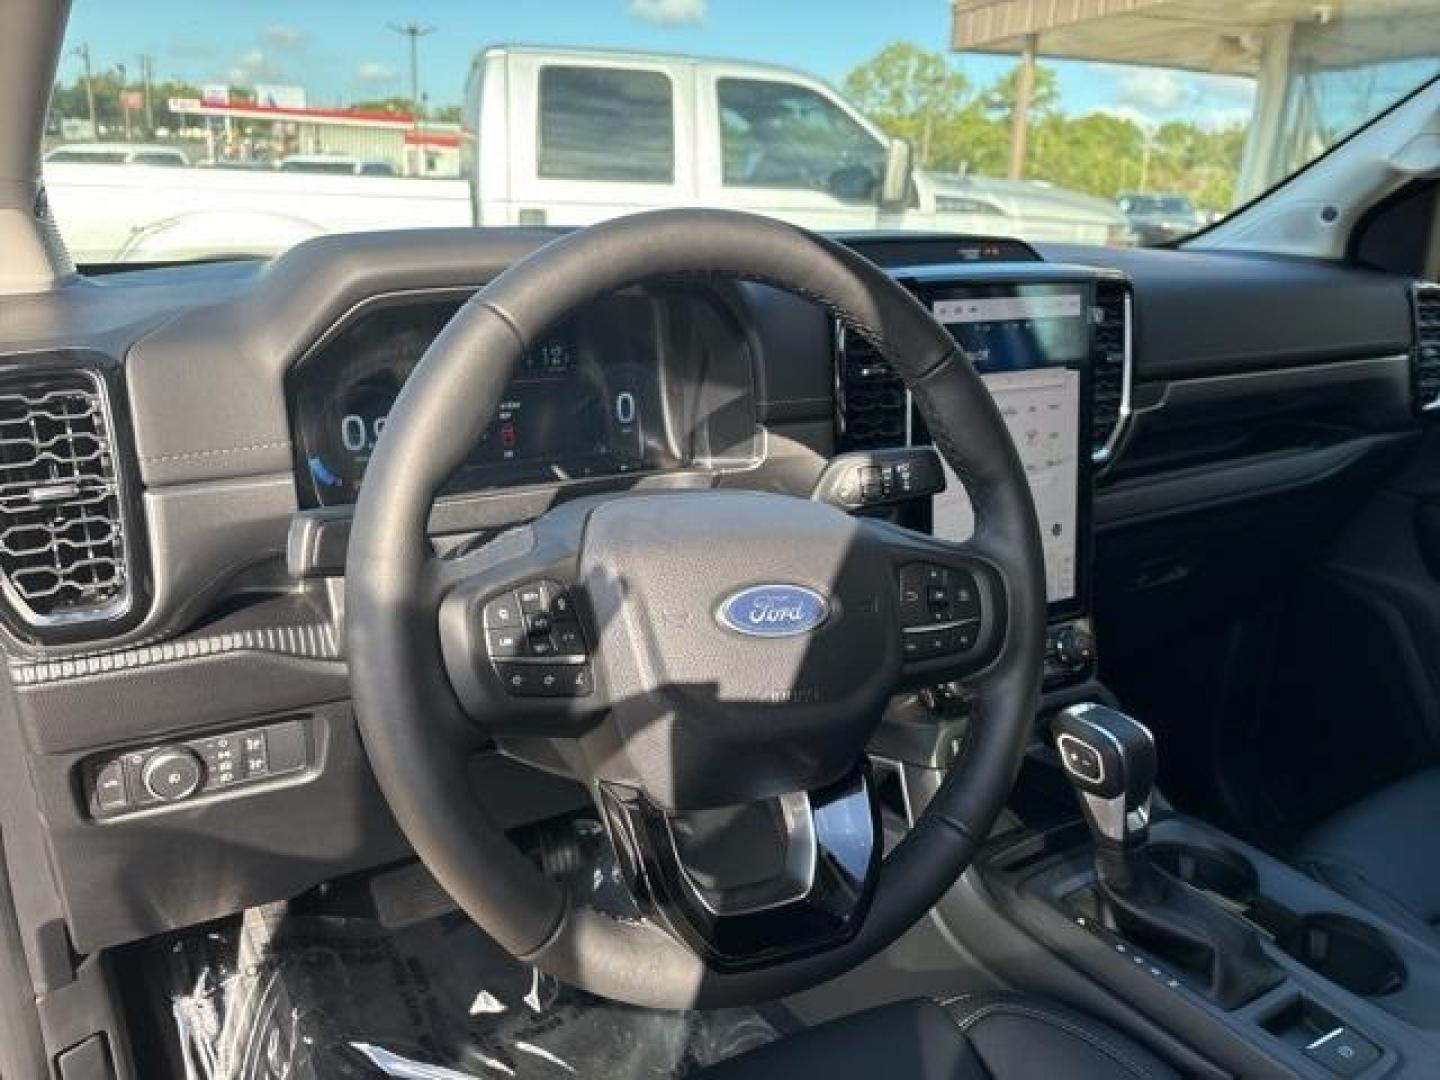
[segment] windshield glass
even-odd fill
[[[1049,0],[786,0],[560,0],[514,5],[418,0],[399,5],[357,0],[258,0],[221,9],[170,0],[76,0],[46,128],[44,181],[62,236],[81,265],[273,254],[322,233],[435,226],[574,226],[652,207],[695,205],[740,208],[827,230],[934,230],[1113,245],[1170,243],[1203,228],[1314,159],[1440,72],[1440,11],[1431,0],[1133,0],[1125,4],[1056,4]]]

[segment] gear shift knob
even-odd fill
[[[1156,772],[1156,750],[1152,734],[1143,724],[1112,708],[1094,703],[1084,703],[1061,710],[1050,726],[1064,771],[1079,794],[1082,808],[1098,845],[1131,848],[1143,845],[1148,838],[1149,817]]]

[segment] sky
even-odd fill
[[[88,44],[96,71],[124,64],[134,78],[142,53],[153,57],[155,78],[248,86],[257,83],[303,84],[310,105],[343,105],[359,100],[409,95],[408,43],[388,25],[417,22],[434,30],[420,40],[421,83],[431,108],[459,103],[471,57],[489,44],[581,45],[756,60],[802,69],[835,83],[890,42],[905,41],[940,51],[949,43],[949,0],[390,0],[243,0],[223,6],[203,0],[75,0],[59,78],[68,83],[82,72],[72,47]],[[1249,80],[1104,65],[1053,63],[1060,81],[1062,110],[1077,115],[1104,110],[1152,124],[1188,118],[1208,126],[1244,122],[1250,115],[1253,90]],[[1014,63],[1009,59],[972,55],[960,58],[960,69],[976,84],[992,83]]]

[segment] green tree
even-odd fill
[[[1012,124],[1018,97],[1021,69],[1019,63],[981,95],[987,115],[1008,127]],[[1030,114],[1032,121],[1046,118],[1058,111],[1060,104],[1060,91],[1057,74],[1051,69],[1037,63],[1035,68],[1031,94]]]
[[[847,75],[842,86],[847,97],[891,135],[907,139],[915,146],[917,163],[922,166],[934,165],[939,132],[956,123],[973,99],[971,84],[950,57],[909,43],[892,43]]]

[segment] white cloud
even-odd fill
[[[271,82],[284,81],[284,71],[262,48],[252,48],[243,53],[233,64],[228,72],[228,81],[233,84],[246,85],[257,82]]]
[[[376,61],[368,61],[360,64],[356,71],[355,77],[358,82],[369,84],[383,84],[395,82],[398,73],[394,67]]]
[[[703,23],[707,14],[708,0],[627,0],[627,12],[631,15],[652,23],[669,26],[690,25]]]
[[[1156,124],[1155,120],[1141,110],[1131,105],[1122,104],[1117,106],[1102,106],[1092,110],[1093,114],[1108,116],[1132,123],[1145,130],[1153,129]]]
[[[304,45],[306,37],[305,31],[298,27],[280,23],[268,24],[263,30],[262,39],[265,44],[282,49],[297,49]]]
[[[1193,80],[1182,77],[1173,72],[1159,69],[1139,69],[1126,74],[1120,84],[1121,103],[1141,110],[1172,111],[1194,104],[1199,95]]]

